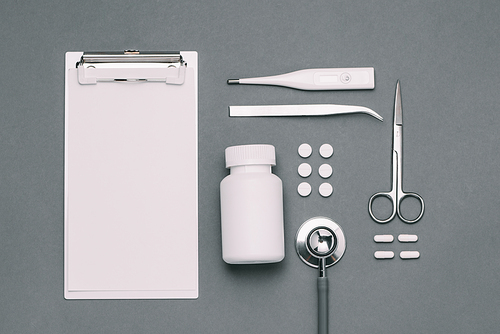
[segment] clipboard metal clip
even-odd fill
[[[187,63],[184,61],[180,52],[140,52],[136,50],[127,50],[123,52],[85,52],[76,66],[78,70],[78,77],[79,83],[83,85],[96,84],[99,82],[127,82],[131,83],[150,82],[163,82],[174,85],[182,85],[184,82]]]

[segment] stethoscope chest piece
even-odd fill
[[[296,236],[296,250],[301,260],[312,268],[319,268],[320,259],[324,259],[325,267],[330,267],[340,260],[345,251],[346,245],[344,233],[339,225],[329,218],[323,217],[314,217],[303,223],[299,229]]]
[[[331,219],[324,217],[314,217],[303,223],[299,229],[296,236],[296,250],[301,260],[309,266],[315,268],[319,268],[319,277],[317,278],[318,298],[318,334],[328,334],[328,279],[326,275],[326,268],[338,262],[342,257],[345,251],[346,243],[344,234],[340,226]]]

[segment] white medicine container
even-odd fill
[[[284,257],[283,193],[281,179],[272,173],[272,166],[276,166],[275,149],[273,145],[242,145],[229,147],[225,150],[226,168],[230,168],[230,174],[221,181],[220,186],[222,247],[222,255],[225,262],[231,264],[252,264],[280,262]]]

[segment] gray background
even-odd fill
[[[500,325],[499,245],[499,165],[500,43],[500,4],[497,0],[481,1],[358,1],[150,1],[23,1],[3,0],[0,11],[0,333],[316,333],[316,271],[304,265],[294,252],[294,234],[305,219],[321,215],[331,217],[342,226],[348,239],[344,258],[330,270],[330,333],[496,333]],[[66,51],[121,50],[134,48],[141,50],[194,50],[199,52],[199,300],[98,300],[66,301],[63,297],[64,55]],[[265,142],[276,146],[278,166],[273,170],[284,182],[286,257],[281,264],[255,266],[229,266],[221,260],[219,181],[226,176],[223,153],[226,146]],[[402,82],[404,121],[404,189],[420,193],[426,202],[426,213],[420,222],[410,226],[397,219],[383,226],[371,221],[367,211],[368,198],[375,192],[390,189],[391,128],[395,80]],[[278,74],[305,68],[374,66],[377,86],[373,91],[306,92],[278,87],[225,85],[228,78]],[[372,108],[386,118],[383,123],[364,115],[315,118],[229,119],[228,105],[327,103],[362,105]],[[302,142],[310,142],[316,152],[309,160],[316,169],[322,160],[316,153],[322,143],[331,143],[336,151],[332,158],[334,195],[325,200],[316,193],[301,199],[295,191],[300,179],[295,170],[302,161],[295,151]],[[401,250],[411,248],[397,242],[387,246],[376,245],[371,238],[379,233],[416,233],[420,239],[412,248],[422,252],[419,260],[375,261],[372,253],[378,249]],[[317,173],[309,179],[316,189],[320,182]],[[419,207],[409,202],[407,209],[410,215]]]

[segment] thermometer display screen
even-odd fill
[[[322,83],[335,83],[339,82],[339,77],[336,75],[320,75],[319,78],[319,82]]]

